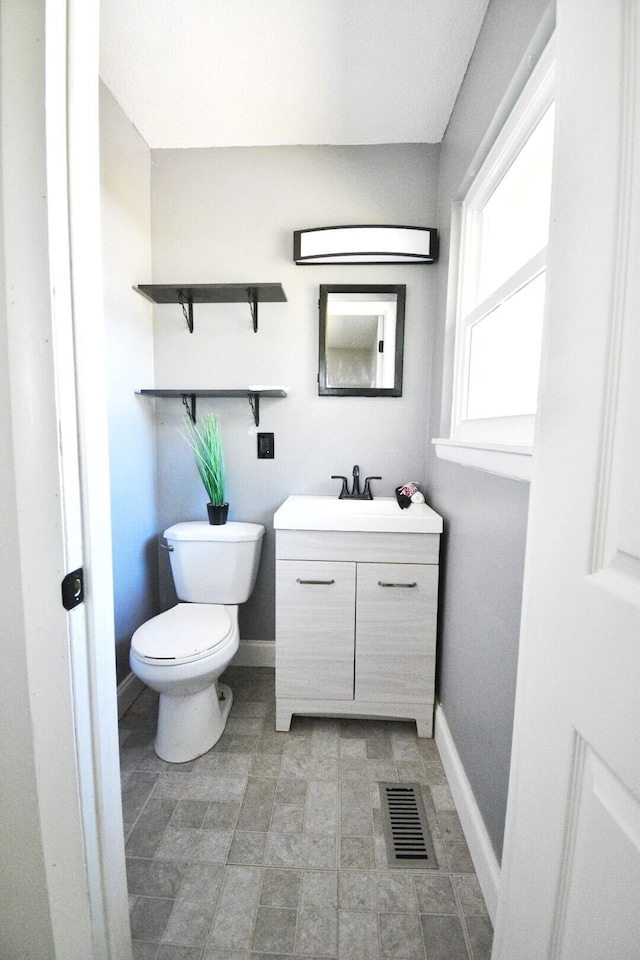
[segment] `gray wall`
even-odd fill
[[[150,150],[105,87],[100,88],[101,155],[101,201],[105,326],[107,342],[107,369],[113,557],[114,613],[118,682],[129,674],[128,656],[131,635],[140,624],[158,612],[157,523],[156,506],[155,431],[153,412],[134,392],[149,383],[153,376],[153,332],[151,304],[132,288],[151,274],[150,202]]]
[[[428,426],[430,346],[435,315],[436,278],[434,268],[414,265],[298,267],[292,261],[293,229],[334,224],[378,222],[432,225],[435,219],[439,147],[426,145],[348,147],[284,147],[153,151],[152,186],[153,281],[158,282],[282,282],[288,302],[260,305],[259,332],[254,334],[247,305],[196,305],[194,334],[189,334],[179,306],[160,306],[155,309],[155,385],[159,387],[243,387],[256,383],[287,386],[288,398],[262,401],[260,429],[275,433],[275,460],[257,460],[255,429],[247,400],[198,401],[198,411],[214,410],[221,417],[227,462],[230,518],[261,522],[268,528],[255,596],[241,610],[240,626],[242,639],[274,640],[274,556],[273,513],[289,494],[338,494],[339,484],[330,474],[349,473],[356,462],[365,475],[382,475],[373,492],[391,496],[399,483],[412,478],[424,483]],[[406,283],[404,395],[400,398],[351,398],[317,397],[319,283]],[[205,518],[206,497],[179,429],[185,413],[179,400],[155,400],[158,428],[159,529],[178,520]],[[160,558],[162,605],[175,602],[165,555]]]
[[[529,485],[439,460],[430,448],[428,455],[428,500],[445,518],[440,616],[439,695],[451,732],[497,855],[501,856],[509,772]],[[438,320],[434,342],[432,388],[432,436],[439,436],[441,407],[449,230],[452,202],[458,198],[462,183],[547,8],[547,0],[492,0],[442,145],[438,220],[442,242]]]

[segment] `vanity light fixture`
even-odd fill
[[[438,237],[436,228],[389,225],[350,225],[307,229],[294,231],[294,260],[297,265],[358,264],[431,263],[438,259]]]

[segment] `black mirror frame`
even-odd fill
[[[405,309],[406,303],[406,285],[354,284],[320,284],[319,311],[319,350],[318,373],[318,395],[323,396],[396,397],[402,396]],[[325,352],[328,293],[360,293],[395,293],[397,298],[396,303],[396,338],[394,376],[394,387],[388,388],[328,387],[326,381],[326,357]]]

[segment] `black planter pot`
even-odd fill
[[[210,525],[221,525],[226,523],[227,519],[229,504],[227,502],[220,504],[207,503],[207,510]]]

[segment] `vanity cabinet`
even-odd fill
[[[289,730],[292,714],[403,718],[416,720],[419,737],[432,736],[437,608],[439,534],[276,530],[276,730]]]

